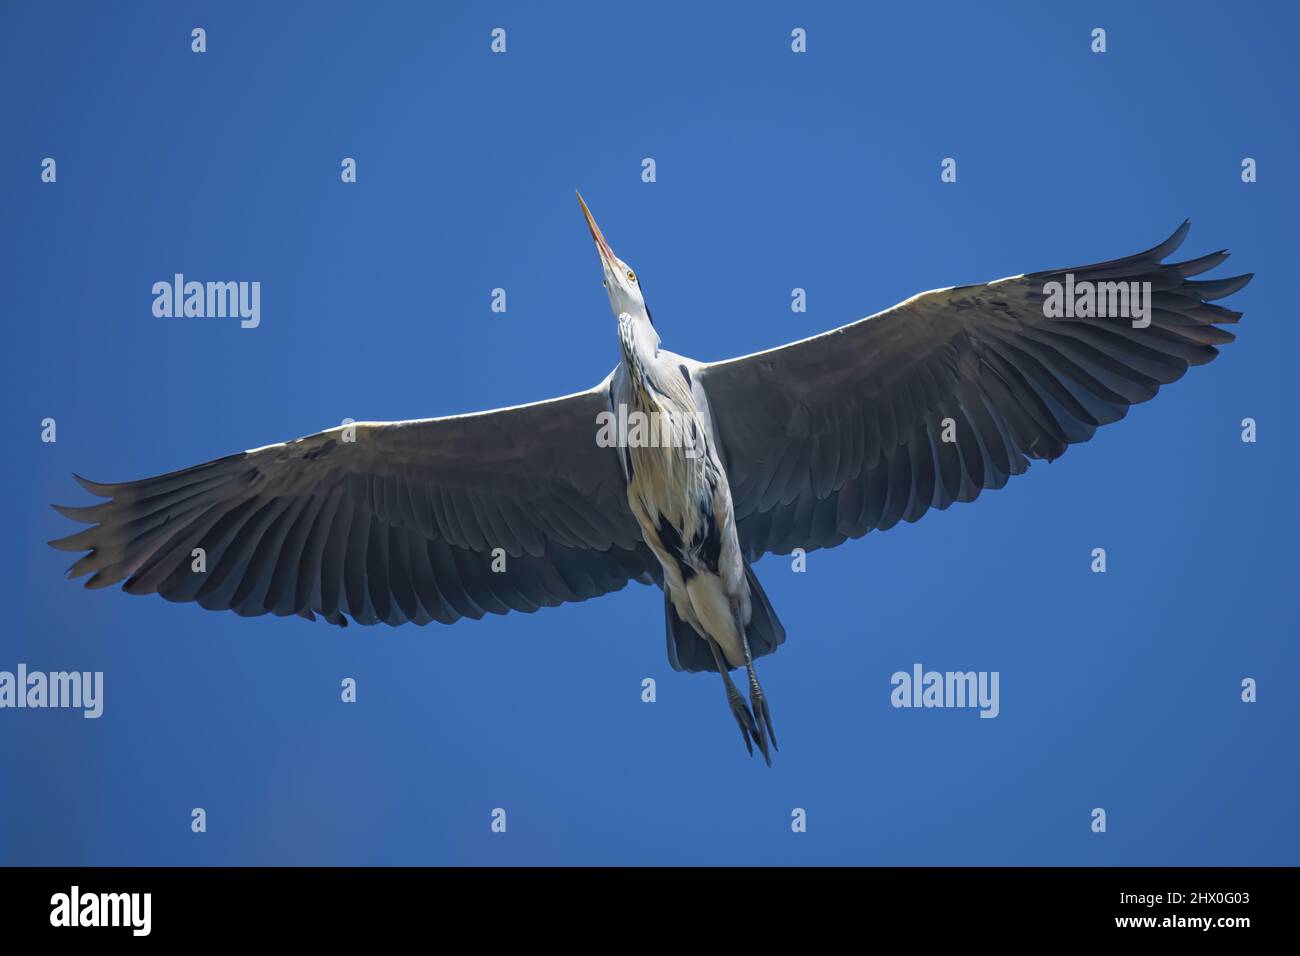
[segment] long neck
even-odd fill
[[[619,339],[623,362],[628,371],[637,397],[647,400],[655,390],[653,386],[653,377],[656,373],[655,358],[658,352],[660,339],[648,319],[635,317],[625,313],[619,316]]]

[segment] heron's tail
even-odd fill
[[[778,646],[784,642],[786,636],[784,628],[771,605],[752,568],[747,562],[745,566],[745,573],[750,592],[752,609],[752,617],[746,628],[746,634],[753,656],[757,658],[774,652]]]
[[[668,659],[674,670],[692,672],[717,671],[716,663],[707,643],[690,624],[680,619],[676,613],[670,597],[665,591],[665,615]],[[754,658],[772,653],[785,639],[785,631],[750,565],[746,562],[745,573],[750,592],[752,615],[745,632]]]

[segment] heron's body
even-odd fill
[[[1241,314],[1210,303],[1243,287],[1252,276],[1191,281],[1228,257],[1221,251],[1178,264],[1162,261],[1183,242],[1188,223],[1153,249],[1121,259],[928,292],[848,326],[768,351],[716,363],[700,363],[662,349],[634,272],[609,247],[583,203],[618,327],[621,363],[599,386],[560,398],[477,414],[389,423],[360,422],[135,482],[104,484],[79,479],[102,503],[56,510],[91,527],[50,544],[66,551],[88,551],[69,570],[94,589],[124,581],[123,589],[250,615],[322,616],[331,623],[444,623],[592,598],[637,581],[664,589],[668,660],[677,671],[718,671],[747,747],[756,742],[765,758],[777,740],[753,660],[777,649],[786,635],[750,564],[763,554],[831,547],[1001,487],[1036,459],[1052,460],[1216,354]],[[620,436],[614,447],[600,440],[600,418],[634,415],[660,426]],[[1063,319],[1055,310],[1063,290],[1088,289]],[[748,706],[728,674],[746,668]],[[1139,321],[1128,321],[1129,302],[1141,303]]]
[[[657,423],[637,440],[633,432],[619,442],[629,508],[661,571],[670,659],[679,668],[683,650],[689,659],[711,659],[725,682],[729,700],[748,747],[753,737],[768,761],[771,726],[765,698],[755,675],[747,628],[754,627],[754,644],[762,654],[783,641],[784,632],[763,596],[767,616],[754,621],[751,589],[759,586],[740,551],[729,484],[708,413],[707,397],[695,387],[689,367],[697,363],[662,349],[649,314],[634,301],[620,302],[611,290],[614,307],[626,306],[634,311],[618,313],[621,364],[610,382],[611,411],[619,418]],[[733,667],[747,667],[755,712],[746,709],[726,672]],[[593,235],[604,244],[592,221]],[[709,653],[701,653],[697,643],[705,645]]]
[[[751,617],[750,598],[736,532],[729,487],[708,420],[692,391],[687,360],[652,346],[647,336],[642,352],[629,349],[626,340],[636,335],[630,329],[623,348],[622,375],[615,378],[611,390],[615,403],[655,421],[672,423],[661,429],[661,436],[690,435],[689,441],[662,440],[652,443],[627,442],[623,449],[629,505],[645,540],[662,568],[664,588],[677,616],[701,634],[716,640],[731,666],[745,666],[743,642],[737,630],[735,610],[747,624]]]

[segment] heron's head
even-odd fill
[[[638,277],[632,268],[616,256],[605,239],[587,206],[579,193],[578,198],[600,258],[604,274],[604,283],[615,317],[626,314],[635,319],[649,320],[649,315],[640,286]]]

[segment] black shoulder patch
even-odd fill
[[[688,387],[692,387],[692,380],[688,369],[684,364],[680,364],[679,369]]]
[[[677,530],[664,515],[659,514],[656,530],[661,544],[674,558],[684,581],[689,581],[695,573],[686,558],[685,548],[681,537]]]
[[[707,567],[716,574],[719,570],[721,548],[722,544],[719,526],[711,510],[706,521],[706,536],[699,550],[701,558]]]

